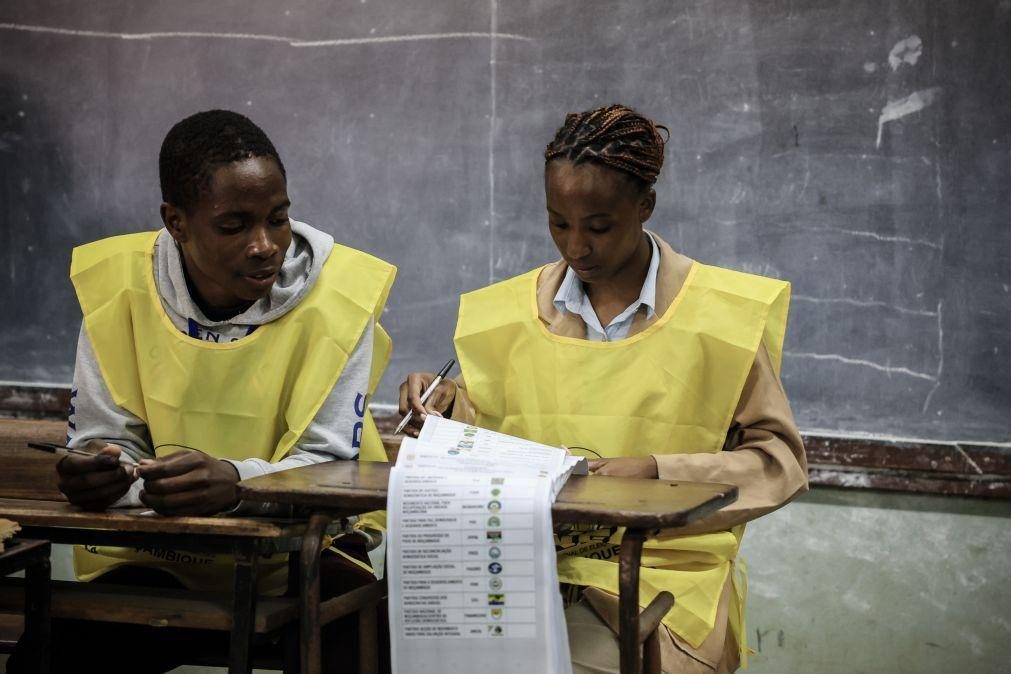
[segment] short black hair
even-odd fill
[[[214,167],[220,165],[257,157],[268,157],[274,160],[286,179],[285,168],[274,146],[263,130],[245,116],[232,111],[216,109],[197,113],[178,122],[170,130],[163,141],[159,155],[159,174],[163,201],[189,211],[195,207]]]

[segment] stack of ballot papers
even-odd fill
[[[570,474],[587,473],[585,460],[569,455],[563,450],[429,415],[417,439],[405,438],[390,477],[388,503],[388,576],[393,674],[440,674],[451,672],[570,674],[571,668],[567,634],[557,576],[550,505]]]
[[[4,542],[14,536],[21,528],[14,522],[4,519],[0,519],[0,552],[3,552],[4,548]]]

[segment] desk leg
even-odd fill
[[[251,652],[255,623],[256,599],[256,556],[253,539],[240,541],[235,560],[233,599],[233,622],[231,634],[229,662],[229,674],[249,674],[251,670]]]
[[[379,657],[378,650],[378,636],[377,631],[378,611],[375,603],[370,603],[360,609],[358,618],[359,628],[359,674],[377,674]]]
[[[639,572],[643,545],[646,535],[644,530],[627,528],[621,542],[619,566],[619,624],[620,674],[641,674],[641,642],[639,638]]]
[[[34,652],[33,660],[38,663],[37,671],[41,674],[49,674],[51,667],[50,595],[50,560],[47,553],[46,557],[25,568],[25,600],[25,631]]]
[[[300,674],[300,640],[299,623],[296,619],[285,626],[282,639],[283,643],[283,674]],[[286,597],[300,597],[300,573],[301,565],[299,551],[289,553]]]
[[[320,560],[323,534],[333,517],[325,513],[314,513],[310,519],[302,540],[300,577],[301,587],[299,600],[300,606],[301,656],[301,674],[320,674],[322,668],[321,655],[321,640],[319,614],[320,608]]]

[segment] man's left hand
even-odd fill
[[[239,502],[238,489],[239,476],[235,467],[229,462],[217,459],[198,451],[184,450],[154,461],[142,463],[137,469],[137,476],[144,479],[144,489],[140,497],[143,503],[162,515],[209,515],[233,508]]]
[[[643,456],[641,457],[632,457],[601,459],[596,459],[589,461],[589,470],[591,474],[602,476],[631,477],[637,478],[654,479],[658,478],[658,469],[655,459],[651,456]]]

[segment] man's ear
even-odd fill
[[[184,211],[178,207],[163,201],[160,207],[160,212],[163,223],[170,234],[177,242],[184,243],[188,237],[187,219]]]
[[[649,189],[647,193],[643,195],[639,203],[639,216],[640,224],[643,224],[649,220],[654,210],[656,203],[656,195],[655,190]]]

